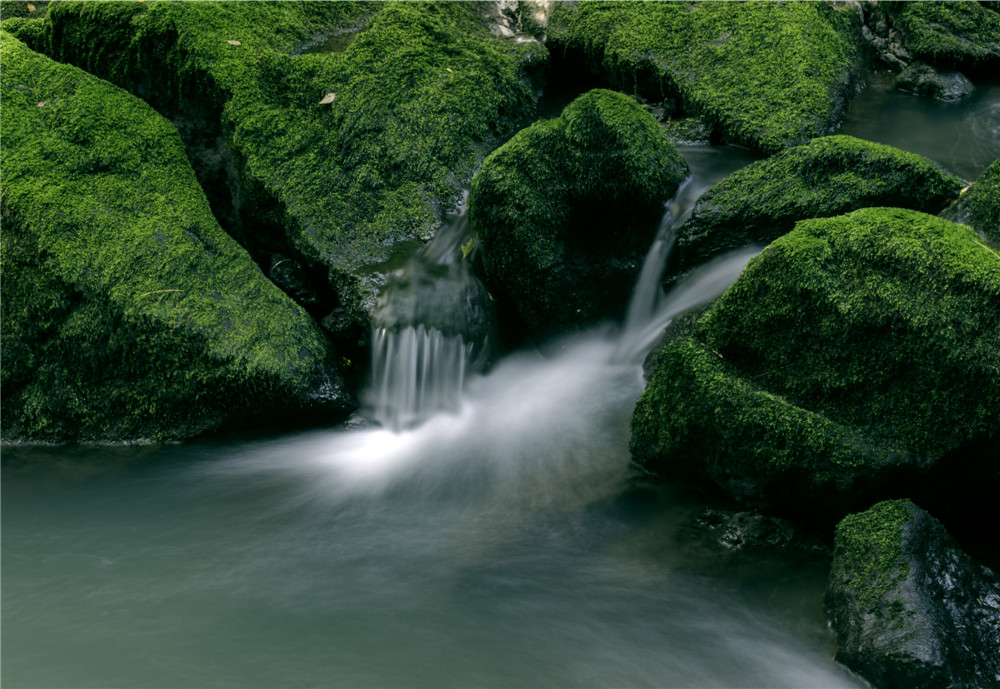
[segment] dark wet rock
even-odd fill
[[[326,340],[309,316],[268,280],[246,252],[219,227],[196,180],[175,127],[142,101],[78,68],[49,60],[6,33],[2,35],[3,162],[2,303],[2,400],[4,440],[109,441],[188,438],[208,431],[292,418],[336,420],[353,406]]]
[[[873,0],[863,0],[861,4],[863,16],[862,36],[871,46],[878,58],[890,69],[897,72],[906,68],[914,59],[913,53],[905,47],[903,34],[894,25],[895,13],[890,5]]]
[[[278,253],[272,255],[268,274],[271,280],[293,299],[310,313],[315,316],[319,316],[330,308],[334,299],[332,291],[326,280],[309,271],[302,263],[291,257]]]
[[[959,72],[940,72],[924,62],[914,62],[901,72],[895,79],[896,88],[904,92],[948,102],[957,101],[970,97],[975,92],[975,87],[969,79]]]
[[[583,66],[625,92],[638,93],[653,102],[675,98],[686,115],[704,117],[727,140],[769,153],[833,132],[862,77],[865,59],[854,35],[860,35],[861,15],[854,6],[834,7],[826,3],[775,3],[681,2],[641,3],[579,2],[558,4],[549,22],[548,45],[553,54],[571,65]]]
[[[825,217],[872,206],[908,207],[935,214],[958,195],[965,182],[926,158],[889,146],[847,136],[838,135],[813,139],[808,144],[789,149],[740,169],[709,190],[699,199],[687,221],[679,228],[667,280],[669,284],[693,267],[722,252],[752,243],[765,244],[789,231],[797,221],[808,218]]]
[[[974,183],[961,195],[957,201],[942,212],[940,216],[952,221],[969,225],[975,229],[985,238],[995,244],[1000,243],[1000,158],[992,163]]]
[[[837,658],[881,689],[986,689],[1000,687],[1000,575],[965,555],[938,520],[906,499],[880,503],[864,512],[848,516],[837,526],[833,563],[825,600],[832,626],[838,637]]]
[[[532,335],[545,336],[621,313],[668,200],[687,174],[687,165],[653,118],[630,97],[607,90],[593,90],[576,99],[555,119],[538,122],[523,130],[488,157],[474,179],[469,198],[469,215],[472,228],[480,243],[486,276],[495,294],[512,304]]]
[[[822,553],[826,550],[822,543],[799,532],[794,523],[787,520],[754,512],[732,511],[708,508],[694,515],[691,524],[691,529],[710,541],[716,546],[727,550],[741,552],[759,552],[764,551],[798,553]]]
[[[658,355],[656,370],[633,412],[631,448],[635,461],[651,472],[702,485],[717,486],[741,502],[770,512],[828,523],[905,485],[917,485],[937,463],[968,455],[968,474],[996,472],[1000,409],[1000,272],[997,257],[986,250],[973,230],[912,210],[875,207],[832,218],[799,221],[794,230],[769,245],[683,338],[669,342]]]

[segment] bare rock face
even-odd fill
[[[975,88],[971,81],[962,73],[955,71],[939,71],[927,64],[919,61],[912,64],[901,72],[895,79],[896,88],[904,92],[928,97],[947,102],[959,101],[969,97],[974,93]]]
[[[846,517],[837,527],[834,556],[826,603],[839,646],[837,658],[880,688],[986,689],[1000,687],[1000,577],[965,554],[937,520],[907,499],[879,503],[865,512]]]

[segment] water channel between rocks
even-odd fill
[[[3,685],[13,687],[579,687],[865,687],[833,660],[834,644],[821,607],[829,563],[822,555],[741,555],[713,547],[690,524],[706,502],[638,477],[629,467],[628,421],[643,384],[640,365],[642,327],[602,327],[568,340],[546,356],[530,350],[506,355],[484,375],[469,375],[452,410],[396,433],[356,418],[342,427],[260,436],[234,436],[160,447],[8,447],[3,450]],[[713,183],[753,159],[734,148],[684,147],[693,175],[677,198],[679,214]],[[694,278],[715,294],[753,252],[750,248]],[[997,146],[996,98],[983,106],[981,146]],[[653,298],[636,318],[648,325],[678,304]],[[892,143],[921,153],[920,141]],[[847,122],[859,136],[864,116]]]

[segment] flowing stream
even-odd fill
[[[833,660],[834,642],[821,609],[829,562],[822,553],[740,554],[713,545],[691,520],[712,501],[647,480],[629,466],[627,423],[642,386],[641,359],[670,318],[719,294],[756,250],[748,247],[695,272],[668,295],[659,295],[656,257],[638,283],[626,324],[575,335],[545,355],[534,350],[514,351],[482,370],[479,356],[489,357],[490,315],[482,311],[482,339],[454,341],[446,321],[432,322],[415,310],[387,307],[367,408],[341,427],[222,437],[179,445],[100,447],[4,447],[3,452],[2,686],[23,688],[380,687],[866,687]],[[653,252],[668,252],[673,229],[701,192],[753,158],[736,148],[682,147],[693,173],[668,210]],[[442,253],[428,250],[414,271],[399,277],[397,308],[414,284],[445,274],[454,293],[480,305],[480,286],[469,281],[454,251],[461,243],[461,227]],[[438,358],[460,358],[466,366],[432,382]],[[423,403],[385,402],[425,391]],[[400,368],[391,348],[414,354]]]

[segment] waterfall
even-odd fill
[[[753,246],[726,253],[698,267],[665,294],[661,287],[668,259],[676,241],[677,230],[689,217],[697,199],[704,190],[704,183],[691,176],[682,184],[674,198],[669,202],[651,248],[645,260],[629,303],[621,336],[613,358],[618,362],[640,362],[653,346],[673,319],[686,311],[715,300],[735,281],[747,263],[762,248]]]
[[[464,343],[462,335],[446,335],[438,330],[420,325],[396,329],[378,328],[373,335],[373,356],[372,387],[374,391],[374,413],[377,420],[387,427],[398,430],[410,427],[438,412],[458,412],[466,371],[472,359],[473,345]]]
[[[470,269],[468,219],[463,215],[449,220],[433,240],[391,275],[377,302],[373,321],[371,382],[368,401],[377,422],[394,431],[410,428],[440,412],[457,412],[467,374],[481,369],[488,358],[492,340],[493,315],[488,292]]]

